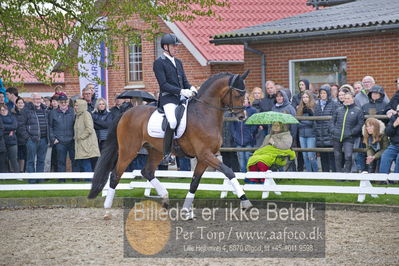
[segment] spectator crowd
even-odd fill
[[[383,88],[377,84],[372,76],[365,76],[362,80],[353,83],[340,86],[336,84],[324,84],[318,88],[314,87],[311,81],[304,79],[299,81],[297,85],[297,94],[291,96],[291,91],[271,81],[267,81],[264,96],[261,89],[256,87],[246,96],[245,105],[248,117],[253,113],[272,111],[290,114],[301,118],[299,124],[293,124],[287,125],[292,141],[289,148],[332,148],[333,152],[318,152],[311,151],[297,152],[295,164],[291,165],[289,171],[326,172],[356,172],[389,173],[395,161],[393,172],[399,173],[399,79],[395,81],[396,92],[390,100]],[[274,143],[268,143],[270,147],[266,149],[263,140],[273,136],[272,125],[259,125],[254,130],[253,125],[247,125],[243,122],[232,122],[228,131],[224,130],[224,147],[228,147],[228,143],[233,144],[229,147],[245,148],[256,148],[256,152],[237,152],[238,156],[234,157],[234,152],[223,152],[223,161],[232,168],[238,164],[241,172],[257,168],[255,162],[259,162],[259,154],[265,154],[265,150],[277,149],[278,145]],[[372,115],[386,115],[385,119],[375,119]],[[362,148],[367,152],[353,152],[355,148]],[[263,157],[263,161],[271,162],[270,158]],[[267,165],[262,169],[269,169],[272,165]],[[287,151],[279,149],[281,155]],[[365,120],[365,115],[372,116]],[[323,119],[324,115],[332,118]],[[277,162],[275,157],[273,162]],[[314,116],[319,118],[310,118]]]
[[[93,171],[107,136],[108,129],[116,118],[128,109],[143,102],[136,99],[123,99],[115,98],[115,105],[109,110],[105,99],[95,97],[93,84],[89,84],[82,91],[82,95],[73,100],[64,93],[61,87],[57,86],[53,97],[43,97],[37,93],[32,93],[29,102],[18,96],[18,89],[11,87],[4,92],[0,92],[0,172],[65,172],[69,170],[76,172],[89,172]],[[128,170],[141,169],[144,165],[147,158],[138,157],[129,166]],[[32,182],[40,182],[44,180],[28,180]],[[71,163],[69,167],[67,161],[68,157]]]
[[[297,160],[290,171],[325,172],[354,172],[389,173],[395,161],[394,172],[399,174],[399,79],[395,81],[397,91],[390,100],[382,87],[377,85],[373,77],[365,76],[361,81],[340,86],[336,84],[325,84],[316,89],[310,81],[305,79],[298,81],[297,94],[291,96],[291,91],[267,80],[265,92],[257,87],[245,96],[245,110],[248,117],[259,112],[274,111],[304,117],[299,124],[281,125],[248,125],[243,121],[226,122],[223,131],[223,147],[252,148],[260,148],[254,155],[252,151],[222,152],[222,161],[235,171],[260,170],[270,169],[271,158],[261,156],[278,152],[288,154]],[[110,110],[105,99],[95,97],[93,83],[82,89],[82,95],[77,99],[73,100],[64,93],[61,87],[56,87],[53,97],[42,97],[37,93],[33,93],[28,101],[18,96],[18,89],[11,87],[0,93],[0,172],[42,172],[46,171],[65,172],[67,168],[77,172],[92,172],[103,148],[108,131],[114,120],[129,108],[144,102],[139,99],[120,99],[116,96],[114,105]],[[137,157],[127,170],[142,169],[146,161],[146,152],[143,148]],[[333,148],[333,152],[323,152],[317,153],[313,151],[299,152],[295,154],[285,151],[293,147],[310,148]],[[184,158],[178,158],[177,162],[183,170],[190,170],[189,161]],[[371,117],[366,120],[364,115],[386,115],[388,119],[381,120]],[[327,115],[332,119],[312,119],[313,116],[322,117]],[[353,152],[355,148],[364,148],[367,152]],[[69,157],[71,165],[67,167],[67,157]],[[275,142],[285,140],[284,145]],[[30,182],[39,182],[42,180],[30,180]]]

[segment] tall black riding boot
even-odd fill
[[[163,160],[161,162],[162,165],[166,165],[171,164],[172,160],[173,161],[171,157],[172,148],[173,138],[175,130],[170,128],[170,126],[168,125],[165,131],[164,142],[164,148],[163,152],[164,156]]]

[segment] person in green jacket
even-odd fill
[[[261,147],[255,151],[253,155],[249,158],[247,166],[248,171],[257,171],[263,172],[269,170],[271,166],[275,165],[279,167],[286,165],[287,162],[285,158],[288,155],[290,160],[295,160],[295,152],[290,149],[293,139],[286,125],[278,122],[272,124],[271,132],[266,136]],[[257,179],[250,179],[245,181],[248,183],[257,183],[257,181],[263,182],[265,180]]]

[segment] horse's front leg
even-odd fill
[[[207,167],[207,164],[201,161],[197,161],[197,164],[195,168],[189,191],[186,196],[183,206],[182,211],[186,218],[187,219],[193,219],[195,216],[192,208],[193,200],[194,202],[195,193],[197,190],[202,176]]]
[[[202,158],[205,163],[215,168],[219,171],[223,173],[230,181],[234,189],[236,194],[241,201],[241,208],[245,210],[249,209],[253,206],[252,204],[247,198],[233,171],[233,170],[224,164],[219,160],[217,159],[215,155],[211,153],[208,153]]]

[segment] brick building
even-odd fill
[[[170,22],[159,20],[160,32],[174,32],[183,44],[179,49],[177,57],[182,59],[188,79],[194,86],[198,86],[213,74],[225,71],[241,74],[244,70],[244,46],[231,45],[225,46],[215,46],[209,42],[211,35],[248,26],[275,20],[294,15],[311,11],[312,7],[306,6],[306,0],[272,0],[268,1],[258,0],[245,1],[241,0],[232,0],[229,7],[216,7],[216,13],[222,18],[221,22],[216,18],[200,17],[192,22]],[[108,92],[110,105],[115,94],[127,89],[142,89],[152,92],[157,92],[159,88],[152,68],[153,62],[160,54],[159,41],[147,41],[143,37],[141,45],[119,46],[116,52],[118,58],[108,70]],[[75,95],[80,93],[79,78],[66,70],[64,73],[65,89],[68,95]],[[134,16],[128,22],[135,29],[140,31],[148,26]]]
[[[45,84],[32,75],[26,71],[20,71],[20,77],[13,79],[13,82],[22,84],[21,86],[17,86],[19,92],[19,96],[26,98],[30,98],[33,92],[39,93],[42,97],[48,96],[52,96],[54,93],[54,87],[59,86],[65,87],[64,78],[64,73],[53,73],[52,78],[52,85]],[[7,88],[11,86],[8,83],[3,85]],[[0,68],[2,67],[0,64]]]
[[[297,83],[299,79],[308,78],[316,87],[324,83],[336,83],[340,85],[360,80],[366,75],[372,75],[378,84],[384,87],[388,95],[392,95],[396,89],[394,82],[399,76],[399,1],[381,0],[350,0],[343,4],[329,7],[275,21],[244,28],[214,36],[211,42],[217,45],[245,45],[249,48],[244,53],[245,69],[251,69],[252,73],[247,80],[248,87],[261,86],[262,78],[274,81],[288,88],[294,93],[297,89]],[[265,68],[262,68],[260,53],[265,56]]]

